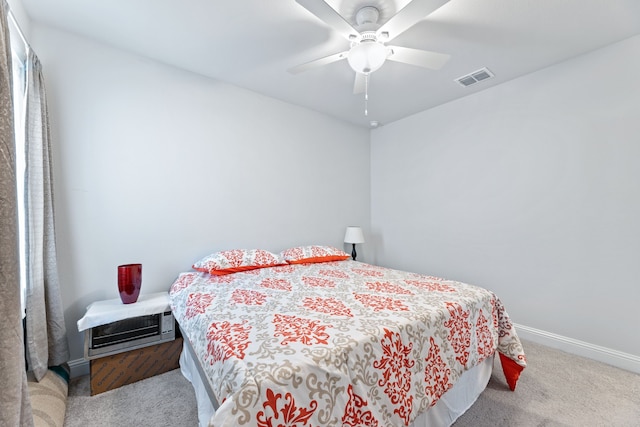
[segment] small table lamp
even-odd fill
[[[365,242],[362,230],[360,227],[354,226],[349,226],[346,230],[344,241],[346,243],[352,243],[352,259],[355,260],[357,255],[356,250],[356,244],[361,244]]]

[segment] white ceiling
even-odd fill
[[[371,75],[369,90],[369,115],[365,118],[363,95],[353,95],[354,73],[345,60],[295,75],[288,73],[287,68],[327,55],[347,50],[350,43],[293,0],[118,0],[98,1],[76,0],[21,0],[32,21],[57,27],[203,75],[227,82],[291,103],[303,106],[363,126],[368,126],[372,120],[385,124],[586,52],[640,33],[640,0],[451,0],[395,39],[392,44],[450,54],[452,59],[441,69],[434,71],[389,61]],[[383,23],[407,4],[409,0],[326,0],[332,7],[355,26],[354,14],[361,6],[372,5],[380,8]],[[496,77],[464,89],[454,79],[487,66]]]

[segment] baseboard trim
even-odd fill
[[[608,348],[563,336],[549,332],[514,323],[517,333],[520,338],[573,354],[602,362],[623,369],[640,374],[640,357]]]
[[[84,359],[76,359],[72,360],[68,363],[70,370],[70,374],[71,378],[74,378],[86,375],[89,375],[90,371],[90,366],[88,361]]]

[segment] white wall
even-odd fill
[[[137,261],[143,264],[143,293],[167,290],[180,271],[188,271],[193,262],[212,251],[236,248],[262,248],[276,252],[294,245],[317,243],[341,246],[347,224],[370,225],[369,131],[255,93],[141,58],[52,28],[34,25],[32,43],[44,67],[52,126],[58,254],[66,321],[73,359],[82,358],[82,338],[75,325],[90,302],[117,297],[116,266]]]
[[[372,231],[378,242],[373,260],[383,265],[429,273],[476,284],[496,291],[516,323],[640,357],[640,337],[637,331],[640,320],[640,88],[640,36],[615,44],[372,131],[372,156]]]

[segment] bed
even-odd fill
[[[349,255],[335,248],[323,246],[295,247],[276,255],[262,250],[221,251],[210,255],[192,265],[195,270],[181,273],[170,288],[171,307],[185,339],[181,363],[182,372],[192,383],[196,392],[201,426],[408,426],[449,425],[472,404],[486,386],[492,371],[494,354],[498,353],[508,386],[513,390],[526,361],[521,343],[500,300],[490,291],[467,284],[425,275],[390,269],[350,260]]]

